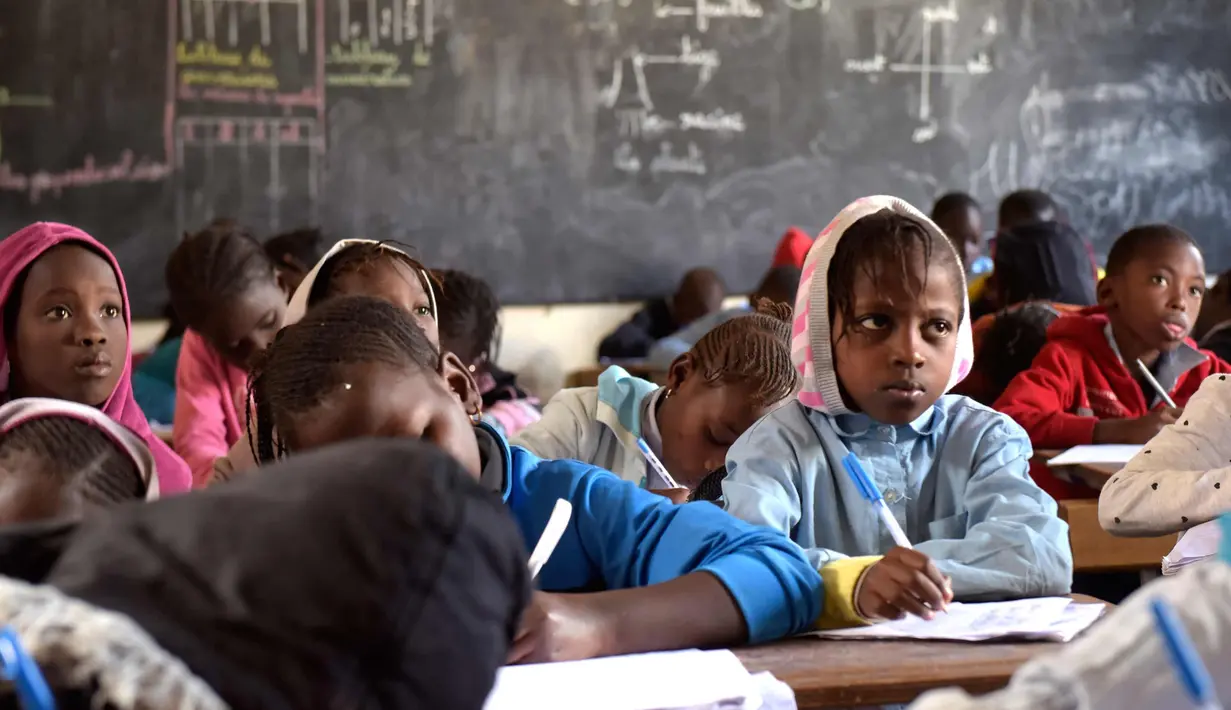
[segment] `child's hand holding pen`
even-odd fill
[[[856,612],[866,619],[897,619],[908,613],[929,620],[954,599],[950,581],[925,554],[909,548],[894,547],[880,560],[865,571],[859,584],[855,604]]]

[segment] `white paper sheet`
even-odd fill
[[[1123,466],[1137,454],[1143,447],[1136,445],[1084,445],[1069,449],[1048,461],[1048,466],[1053,467],[1086,464],[1107,464]]]
[[[759,688],[767,679],[752,676],[733,653],[727,650],[711,651],[688,650],[671,652],[622,656],[581,661],[504,667],[498,673],[495,685],[484,705],[484,710],[674,710],[701,710],[721,708],[725,710],[761,710],[763,703]],[[793,693],[789,705],[782,705],[781,689],[777,688],[772,708],[793,709]]]
[[[974,603],[956,603],[930,621],[913,616],[869,626],[831,631],[814,632],[817,637],[839,639],[906,639],[972,641],[995,639],[1023,639],[1068,641],[1094,622],[1103,613],[1103,606],[1098,604],[1076,604],[1066,597],[1046,597],[1006,602]]]
[[[1193,527],[1182,533],[1176,545],[1162,560],[1162,571],[1164,575],[1174,575],[1185,567],[1213,557],[1218,553],[1222,537],[1221,525],[1217,519]]]

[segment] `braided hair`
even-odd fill
[[[421,263],[404,252],[411,251],[410,247],[390,241],[357,243],[342,249],[322,265],[313,283],[307,299],[307,306],[311,308],[328,298],[338,295],[334,282],[336,277],[342,274],[366,270],[381,262],[401,262],[410,267],[422,282],[425,290],[432,293],[432,285],[428,272]]]
[[[845,231],[836,247],[828,268],[828,316],[832,324],[837,313],[842,315],[845,330],[855,326],[855,280],[860,273],[866,275],[875,289],[880,290],[891,284],[899,285],[916,299],[926,289],[928,266],[938,265],[947,270],[958,294],[959,303],[965,304],[965,298],[961,291],[963,280],[963,268],[957,253],[945,237],[943,243],[926,227],[916,219],[884,209],[858,220]],[[967,317],[967,313],[960,313],[959,319]]]
[[[273,263],[263,247],[246,229],[231,220],[217,220],[195,234],[187,234],[171,255],[166,266],[165,275],[172,305],[188,328],[200,328],[219,304],[235,297],[264,280],[274,281],[276,277]]]
[[[755,313],[731,319],[713,329],[700,339],[690,351],[697,369],[710,386],[733,383],[755,383],[757,388],[752,395],[753,404],[757,406],[772,404],[792,395],[798,389],[799,375],[791,361],[790,347],[791,331],[791,307],[762,298]]]
[[[324,253],[322,247],[325,241],[323,233],[318,228],[302,228],[272,236],[264,245],[264,250],[272,262],[282,268],[289,268],[304,274],[311,269]]]
[[[499,313],[500,305],[489,285],[483,280],[458,270],[438,270],[432,273],[440,285],[441,292],[438,302],[440,335],[443,349],[457,355],[465,364],[482,366],[497,359],[495,350],[499,334]]]
[[[0,435],[0,470],[52,478],[86,502],[104,508],[125,501],[144,499],[147,485],[132,458],[105,433],[88,423],[70,416],[49,416],[32,419],[16,426]]]
[[[360,296],[341,296],[329,299],[311,310],[298,322],[282,329],[271,347],[258,356],[250,374],[247,413],[248,430],[254,432],[253,455],[259,463],[268,463],[288,454],[284,440],[293,427],[293,417],[320,405],[328,395],[345,382],[345,368],[359,364],[378,363],[414,371],[437,370],[441,356],[410,314],[386,301]]]

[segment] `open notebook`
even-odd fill
[[[1066,597],[1046,597],[1005,602],[969,603],[954,603],[930,621],[909,615],[899,620],[880,623],[869,626],[814,633],[817,637],[837,639],[903,639],[959,641],[1014,640],[1034,640],[1067,642],[1093,624],[1104,613],[1104,605],[1077,603]]]
[[[791,689],[768,673],[750,674],[734,654],[726,650],[710,651],[686,650],[681,651],[631,655],[579,661],[504,667],[498,673],[495,685],[484,706],[484,710],[631,710],[795,710],[797,706]]]
[[[1162,571],[1164,575],[1174,575],[1185,567],[1213,557],[1218,554],[1222,536],[1220,521],[1216,519],[1193,527],[1182,533],[1176,545],[1162,560]]]

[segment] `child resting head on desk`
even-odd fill
[[[283,332],[253,374],[257,453],[262,463],[345,440],[371,436],[423,438],[452,455],[472,477],[503,499],[529,545],[540,537],[558,499],[570,501],[574,513],[562,539],[537,579],[544,592],[596,592],[592,594],[537,594],[526,612],[510,661],[564,660],[623,653],[761,642],[806,630],[819,614],[820,580],[797,547],[776,532],[747,525],[711,505],[675,505],[592,466],[574,461],[548,461],[513,446],[479,421],[479,396],[472,376],[453,353],[439,353],[405,311],[375,298],[349,297],[329,300]]]
[[[1085,444],[1144,444],[1180,415],[1167,400],[1182,408],[1208,375],[1231,371],[1231,367],[1209,352],[1199,350],[1188,336],[1200,308],[1205,288],[1205,267],[1200,250],[1189,234],[1169,225],[1146,225],[1129,230],[1116,241],[1108,257],[1107,275],[1098,285],[1099,305],[1059,319],[1048,331],[1048,341],[1030,368],[1016,377],[994,405],[1022,425],[1037,448],[1064,449]],[[1050,475],[1036,470],[1037,479],[1057,495],[1076,496],[1076,492],[1054,485]],[[1142,372],[1138,362],[1148,368],[1148,375]]]
[[[543,418],[514,437],[513,442],[544,458],[578,460],[612,471],[624,479],[655,491],[668,485],[650,472],[637,441],[642,438],[678,484],[691,489],[723,464],[728,449],[745,430],[795,392],[798,379],[790,360],[790,307],[763,301],[756,313],[733,318],[708,332],[692,349],[671,363],[665,388],[635,377],[618,367],[611,367],[600,376],[597,387],[562,390],[544,408]]]
[[[953,596],[968,600],[1061,594],[1069,591],[1072,563],[1066,524],[1057,517],[1057,505],[1027,476],[1031,448],[1023,430],[1007,417],[964,397],[944,393],[969,372],[972,354],[970,323],[961,261],[953,245],[929,219],[898,198],[879,196],[860,199],[842,211],[821,235],[809,254],[796,304],[792,356],[804,382],[799,397],[758,422],[730,449],[722,488],[725,508],[737,517],[781,531],[801,545],[826,581],[826,615],[849,620],[928,614]],[[899,547],[840,462],[849,452],[857,456],[915,549]]]
[[[190,490],[193,478],[183,460],[152,432],[145,415],[133,397],[131,375],[130,309],[123,275],[113,254],[101,243],[76,227],[54,223],[34,223],[0,241],[0,299],[3,303],[4,327],[0,347],[0,401],[29,397],[43,397],[61,399],[93,407],[139,435],[156,459],[161,490],[164,495]]]
[[[297,323],[308,309],[330,298],[338,296],[359,295],[380,299],[406,310],[423,330],[434,347],[440,347],[436,296],[432,278],[424,267],[407,253],[407,249],[393,243],[362,239],[341,240],[323,256],[302,280],[291,297],[284,320],[285,324]],[[246,424],[247,435],[237,440],[224,457],[216,458],[213,463],[212,480],[225,480],[256,467],[251,426]]]

